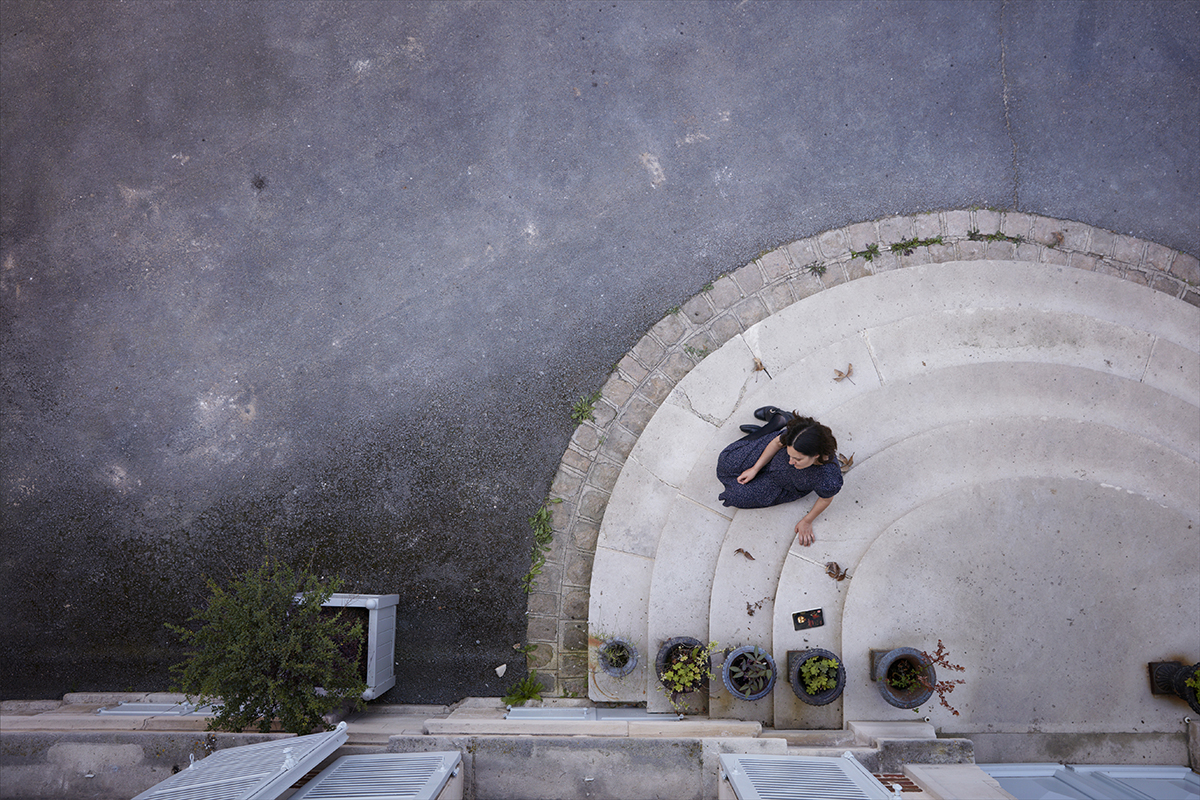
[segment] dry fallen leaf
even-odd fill
[[[845,379],[850,379],[853,373],[853,364],[848,364],[847,368],[844,372],[835,368],[835,381],[839,382]],[[854,383],[852,379],[850,383]]]
[[[734,552],[736,554],[740,554],[744,556],[749,560],[755,560],[755,558],[748,552],[741,548],[737,548]]]
[[[762,371],[766,373],[768,378],[772,378],[770,374],[763,363],[760,358],[754,358],[754,371]]]
[[[835,562],[830,561],[826,565],[826,574],[838,581],[845,580],[848,576],[847,570],[843,569]]]
[[[840,453],[838,453],[838,459],[842,473],[845,473],[852,468],[854,460],[854,454],[851,454],[851,456],[847,457]]]

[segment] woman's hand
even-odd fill
[[[811,522],[803,518],[795,525],[795,531],[798,536],[800,545],[805,546],[809,546],[815,541],[815,537]]]
[[[737,483],[745,485],[755,478],[759,470],[757,465],[746,470],[739,475],[737,479]]]

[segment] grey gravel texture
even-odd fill
[[[552,3],[4,2],[0,6],[0,445],[2,697],[48,697],[73,689],[160,689],[179,650],[161,623],[182,621],[204,595],[204,575],[220,580],[271,553],[347,580],[347,590],[400,594],[396,687],[383,700],[426,703],[502,693],[523,670],[526,601],[518,580],[529,569],[530,515],[547,494],[572,433],[571,403],[603,386],[616,364],[669,309],[688,303],[708,283],[784,243],[882,216],[979,205],[1079,221],[1200,256],[1200,4],[1193,2]]]

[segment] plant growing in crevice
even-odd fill
[[[697,347],[690,345],[685,345],[683,349],[686,354],[698,360],[701,360],[707,356],[710,352],[707,347]]]
[[[322,605],[342,584],[337,578],[326,582],[307,571],[298,571],[268,556],[259,567],[231,580],[228,589],[207,578],[211,594],[205,607],[195,610],[188,621],[197,624],[194,629],[166,623],[193,651],[185,661],[172,667],[179,690],[202,703],[212,701],[216,712],[207,729],[240,732],[254,725],[265,734],[277,718],[284,731],[301,734],[330,727],[323,717],[346,703],[358,706],[367,687],[358,669],[363,643],[362,624],[337,614],[322,614]]]
[[[527,675],[516,683],[502,699],[505,704],[511,706],[519,706],[530,700],[542,700],[543,685],[537,676],[536,670],[530,670]]]
[[[866,261],[871,262],[875,257],[880,255],[879,244],[877,243],[871,243],[863,251],[855,251],[851,248],[851,259],[861,257]]]
[[[941,235],[929,238],[923,239],[915,237],[894,243],[889,246],[890,252],[897,252],[903,255],[912,255],[916,247],[927,247],[936,244],[942,244],[943,241]]]
[[[978,229],[973,229],[968,231],[967,238],[972,241],[983,241],[987,242],[998,241],[1008,242],[1018,244],[1024,241],[1020,236],[1007,235],[998,231],[991,234],[981,234]]]
[[[826,265],[816,262],[812,262],[804,267],[804,270],[814,277],[820,277],[824,275],[827,269]]]
[[[545,562],[545,555],[549,550],[553,540],[552,513],[552,506],[563,501],[559,498],[546,498],[530,518],[529,522],[534,535],[534,542],[532,546],[530,571],[522,579],[522,588],[527,594],[532,591],[534,581],[541,572]]]
[[[595,403],[600,399],[601,391],[596,391],[589,395],[580,397],[572,406],[571,417],[576,424],[580,424],[585,421],[595,419],[594,414]]]

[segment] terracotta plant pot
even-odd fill
[[[766,696],[772,691],[777,679],[777,669],[774,660],[770,654],[754,646],[736,648],[726,657],[722,671],[723,682],[727,690],[740,699],[751,701],[758,700]],[[769,673],[758,687],[745,685],[745,678],[737,674],[751,662],[756,660],[765,663]]]
[[[604,641],[597,649],[597,657],[602,670],[607,674],[614,677],[623,677],[628,675],[638,666],[639,654],[633,644],[619,638],[612,638]]]
[[[905,647],[891,650],[876,656],[877,651],[872,651],[873,668],[872,675],[884,700],[892,706],[905,709],[913,709],[925,703],[931,698],[936,681],[936,672],[930,659],[914,648]]]
[[[832,652],[818,648],[801,651],[793,657],[789,666],[789,682],[793,691],[798,698],[807,704],[817,706],[827,705],[839,697],[844,690],[846,681],[846,674],[844,665],[841,659]],[[802,672],[802,664],[814,658],[830,659],[837,662],[837,669],[834,686],[814,694],[810,694],[807,690]]]

